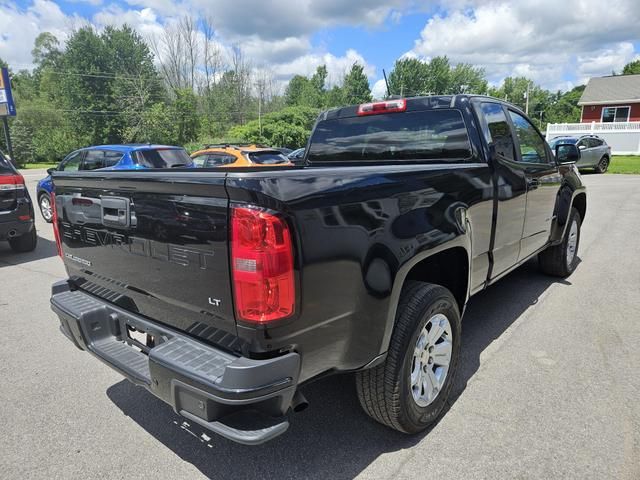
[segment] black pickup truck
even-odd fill
[[[586,192],[574,164],[581,154],[575,145],[557,145],[553,153],[535,126],[517,107],[489,97],[459,95],[397,99],[322,112],[314,128],[301,166],[271,168],[125,171],[55,172],[55,233],[69,278],[53,285],[51,305],[61,322],[61,330],[72,342],[171,405],[178,414],[232,440],[250,445],[264,442],[286,431],[292,413],[307,406],[299,386],[330,373],[355,372],[358,397],[365,411],[377,421],[408,434],[425,429],[444,410],[460,355],[461,317],[468,299],[537,254],[542,271],[564,278],[576,269],[580,227],[586,213]]]

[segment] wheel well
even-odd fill
[[[405,280],[415,280],[440,285],[450,290],[454,296],[462,313],[467,298],[469,266],[467,253],[463,247],[455,247],[432,255],[416,264],[410,271]]]
[[[581,220],[584,220],[586,213],[586,194],[584,193],[580,193],[574,198],[572,206],[576,208],[578,211],[580,215]]]

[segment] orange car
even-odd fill
[[[286,156],[277,150],[254,144],[233,145],[231,144],[221,144],[217,145],[206,145],[205,149],[194,152],[191,156],[196,166],[200,168],[231,167],[277,166],[291,166],[293,165]]]

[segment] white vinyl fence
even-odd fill
[[[613,154],[640,154],[640,122],[612,122],[608,123],[594,122],[589,123],[579,123],[547,124],[546,139],[549,140],[559,136],[575,136],[591,134],[596,135],[602,138],[611,146]]]

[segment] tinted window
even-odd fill
[[[494,103],[481,103],[481,109],[487,124],[488,131],[484,131],[488,143],[493,143],[497,154],[509,160],[515,160],[515,150],[514,143],[510,128],[502,105]]]
[[[527,163],[549,163],[545,147],[545,141],[533,126],[526,118],[515,112],[509,111],[520,145],[521,161]]]
[[[288,158],[283,154],[279,152],[275,151],[266,151],[262,152],[253,152],[248,154],[249,159],[252,163],[264,165],[283,164],[289,163]]]
[[[61,164],[58,169],[64,171],[78,171],[82,160],[82,152],[74,152],[67,157]]]
[[[112,167],[119,163],[123,156],[123,154],[118,152],[110,151],[105,151],[104,154],[104,166],[107,167]]]
[[[9,160],[0,152],[0,174],[13,174],[14,172]]]
[[[197,168],[201,168],[205,166],[204,165],[208,157],[208,155],[204,154],[191,158],[194,164]]]
[[[470,144],[466,127],[460,112],[455,110],[430,110],[426,111],[375,115],[336,119],[321,121],[317,126],[312,137],[307,158],[312,162],[353,161],[412,160],[460,161],[471,157]]]
[[[142,166],[149,168],[175,168],[189,166],[192,164],[192,160],[184,149],[154,149],[152,150],[141,150],[137,152],[137,163]]]
[[[222,153],[215,153],[209,154],[205,166],[208,167],[214,167],[232,164],[237,160],[234,156]]]
[[[595,138],[589,138],[589,147],[591,148],[598,147],[603,145],[603,141],[601,139]]]
[[[91,150],[86,153],[82,170],[93,170],[113,166],[119,161],[123,154],[116,152],[97,150]]]

